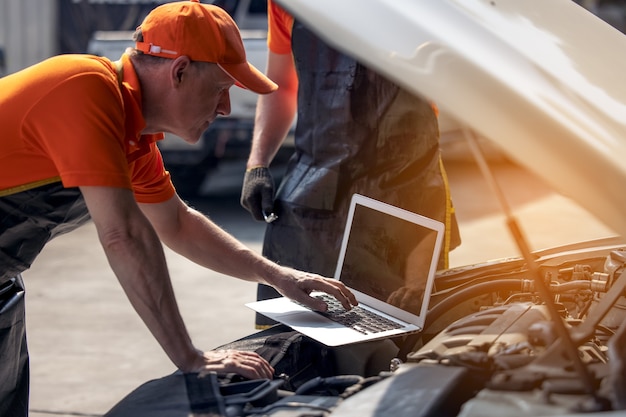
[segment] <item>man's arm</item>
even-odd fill
[[[126,189],[109,187],[80,187],[97,230],[99,238],[111,266],[120,283],[134,308],[175,365],[184,372],[198,372],[203,373],[212,371],[235,372],[249,378],[272,378],[273,370],[266,361],[254,353],[229,351],[219,352],[202,352],[194,348],[181,316],[174,295],[162,247],[158,237],[148,220],[139,209],[132,192]]]
[[[256,112],[252,144],[247,168],[262,166],[268,167],[289,131],[293,122],[297,106],[297,96],[298,82],[292,55],[288,54],[279,54],[269,51],[268,56],[266,75],[279,85],[278,90],[271,94],[259,96]]]
[[[278,84],[278,90],[270,94],[260,96],[258,100],[251,149],[243,182],[240,202],[243,207],[250,212],[253,218],[258,221],[274,221],[269,219],[274,210],[275,185],[269,167],[289,131],[295,115],[298,83],[293,61],[291,54],[278,54],[268,51],[267,75]]]
[[[176,252],[198,264],[218,272],[244,280],[271,285],[284,295],[318,310],[326,311],[326,303],[309,296],[310,292],[316,290],[328,293],[336,297],[348,309],[357,304],[353,294],[341,283],[335,280],[323,278],[318,275],[281,266],[268,260],[247,247],[227,233],[205,216],[187,205],[175,195],[168,201],[156,204],[140,204],[141,209],[149,219],[163,242]]]

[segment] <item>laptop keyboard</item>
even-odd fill
[[[364,334],[371,334],[400,328],[404,326],[375,313],[357,306],[348,311],[344,309],[340,302],[335,298],[327,294],[318,294],[314,297],[326,302],[329,309],[325,312],[317,312],[333,321],[337,322]]]

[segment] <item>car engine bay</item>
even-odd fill
[[[539,254],[537,261],[540,275],[549,288],[559,317],[551,317],[550,310],[538,295],[525,263],[519,259],[447,271],[437,278],[438,287],[432,298],[428,324],[404,360],[393,359],[390,370],[368,378],[346,375],[317,380],[248,415],[307,416],[311,415],[354,416],[534,416],[591,413],[626,408],[623,352],[626,346],[626,299],[623,294],[626,284],[626,248],[617,246],[582,252],[574,250],[558,254]],[[555,327],[555,319],[564,323],[582,369],[570,357]],[[322,388],[328,388],[324,395],[309,395]]]
[[[148,382],[129,395],[108,413],[105,417],[215,416],[345,417],[390,416],[484,417],[597,415],[626,409],[626,369],[623,359],[626,355],[626,247],[616,237],[532,253],[532,269],[524,258],[503,259],[439,272],[424,331],[395,341],[398,348],[392,357],[384,350],[372,350],[367,354],[340,357],[307,342],[296,332],[279,332],[280,336],[286,335],[278,344],[268,343],[272,337],[251,337],[236,341],[234,346],[271,354],[271,360],[278,359],[285,369],[297,370],[296,374],[280,375],[273,380],[245,380],[213,374],[203,378],[178,372],[162,379]],[[352,374],[328,374],[334,369],[346,368],[368,370]],[[337,368],[321,369],[332,360],[347,362]],[[541,296],[537,288],[542,282],[550,295],[549,300]],[[374,342],[382,345],[390,340]]]

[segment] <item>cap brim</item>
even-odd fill
[[[238,64],[219,64],[220,67],[235,80],[237,86],[247,89],[259,94],[267,94],[276,91],[278,87],[276,84],[250,63],[246,62]]]

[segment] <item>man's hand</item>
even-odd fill
[[[193,367],[187,372],[197,372],[200,378],[212,372],[224,374],[227,373],[235,373],[249,379],[273,379],[274,374],[274,370],[269,363],[255,352],[251,352],[232,350],[215,350],[217,351],[198,352],[199,355]]]
[[[300,271],[292,268],[282,267],[281,269],[287,274],[283,276],[284,279],[270,283],[275,289],[285,296],[291,299],[301,303],[315,310],[323,312],[327,310],[327,306],[325,302],[309,295],[313,291],[321,291],[335,297],[347,311],[358,304],[354,295],[344,284],[337,280],[323,277],[316,274]]]
[[[273,213],[274,187],[274,181],[268,167],[254,167],[246,171],[243,184],[241,198],[240,202],[243,207],[252,214],[253,218],[258,221],[262,221],[267,220],[265,216],[268,216]]]

